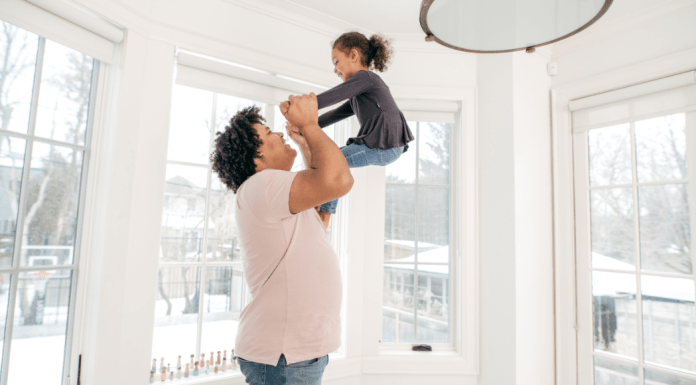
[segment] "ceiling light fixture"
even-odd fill
[[[423,0],[421,4],[420,17],[420,24],[426,35],[426,41],[434,41],[451,49],[476,53],[500,53],[524,50],[530,53],[534,52],[535,48],[560,41],[583,31],[604,15],[614,0]]]

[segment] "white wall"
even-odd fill
[[[553,263],[550,111],[550,94],[551,78],[547,73],[547,59],[540,55],[517,52],[513,55],[513,109],[514,123],[515,246],[516,312],[516,351],[517,385],[554,385],[554,354]]]
[[[480,283],[480,317],[481,353],[479,385],[514,384],[516,372],[516,323],[515,224],[514,136],[515,125],[513,111],[513,57],[509,54],[478,56],[479,169]]]
[[[648,68],[651,62],[666,56],[679,54],[696,48],[696,3],[691,0],[665,0],[661,1],[649,1],[649,5],[637,8],[628,1],[615,1],[607,14],[608,18],[599,22],[584,32],[559,43],[553,47],[553,60],[559,64],[559,74],[553,78],[553,86],[557,88],[566,84],[586,82],[608,72],[616,72],[617,76],[612,79],[607,79],[607,87],[611,88],[620,85],[621,78],[620,73],[633,70],[633,66],[642,64]],[[656,68],[646,76],[661,76],[659,69]],[[620,8],[626,8],[619,18],[615,13],[619,13]]]
[[[478,61],[479,126],[480,268],[481,370],[479,383],[483,385],[503,384],[554,385],[553,293],[551,189],[549,99],[550,78],[546,72],[547,59],[542,55],[517,52],[512,54],[480,55]]]

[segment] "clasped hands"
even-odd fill
[[[306,127],[312,125],[318,125],[318,108],[316,96],[313,92],[308,95],[304,95],[298,96],[290,95],[287,101],[282,102],[279,107],[281,112],[287,120],[286,127],[289,136],[296,144],[302,148],[306,147],[307,144],[302,131]]]

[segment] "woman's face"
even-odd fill
[[[351,78],[357,72],[362,69],[360,54],[358,53],[357,49],[353,49],[348,55],[338,48],[334,48],[331,55],[334,66],[334,71],[341,79],[344,82]]]

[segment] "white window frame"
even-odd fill
[[[433,345],[434,351],[428,352],[411,351],[411,344],[384,344],[380,343],[382,330],[382,303],[384,260],[384,228],[386,173],[385,167],[369,167],[362,171],[353,171],[354,176],[360,178],[364,173],[369,190],[366,197],[352,204],[365,207],[366,218],[356,218],[365,229],[364,234],[351,234],[354,242],[364,243],[364,274],[360,281],[365,288],[364,299],[362,373],[367,374],[458,375],[479,375],[478,296],[478,139],[476,117],[476,90],[472,88],[459,95],[442,95],[448,101],[440,104],[440,108],[432,100],[419,103],[412,94],[396,100],[397,104],[406,108],[419,105],[428,106],[420,111],[404,111],[407,120],[441,120],[444,112],[452,114],[451,105],[460,105],[453,124],[450,193],[452,205],[451,228],[451,316],[454,321],[451,325],[452,346]]]
[[[83,155],[76,231],[75,247],[73,251],[73,263],[69,265],[50,265],[49,270],[71,270],[70,295],[66,329],[63,361],[62,384],[69,384],[71,378],[76,375],[79,363],[79,348],[75,348],[80,332],[79,328],[82,317],[83,305],[82,300],[84,283],[80,273],[84,271],[87,258],[81,256],[90,255],[86,244],[92,230],[85,223],[91,217],[89,207],[92,195],[90,191],[95,179],[91,171],[94,166],[94,155],[98,134],[95,122],[99,113],[99,101],[104,92],[104,79],[107,65],[94,57],[84,145],[77,145],[37,136],[34,134],[35,130],[39,91],[42,74],[46,40],[53,40],[42,35],[29,25],[17,25],[11,22],[16,20],[12,14],[0,12],[0,19],[39,36],[38,56],[35,65],[34,84],[31,101],[29,126],[26,134],[12,131],[0,132],[5,135],[26,140],[24,167],[22,179],[23,185],[29,181],[33,143],[38,142],[64,147],[72,148],[84,151]],[[8,321],[14,318],[18,280],[19,274],[32,271],[45,270],[46,266],[19,266],[22,247],[24,206],[28,189],[21,188],[16,227],[15,246],[12,266],[4,269],[0,272],[12,275],[7,314]],[[0,384],[5,385],[8,379],[9,360],[12,340],[13,322],[8,322],[5,328],[4,359],[2,363],[2,375]]]
[[[214,92],[216,100],[218,93],[251,100],[262,109],[262,113],[267,125],[273,129],[275,125],[274,107],[279,105],[280,101],[288,95],[306,92],[308,87],[317,89],[313,86],[294,82],[285,78],[278,78],[278,84],[295,90],[287,90],[273,86],[276,80],[273,75],[250,76],[261,83],[233,77],[247,75],[253,70],[242,68],[211,58],[186,52],[179,52],[179,60],[185,64],[178,67],[185,74],[183,79],[177,77],[175,88],[178,85]],[[342,344],[338,351],[330,354],[332,360],[347,358],[346,339],[346,323],[348,290],[346,286],[347,278],[348,223],[350,206],[350,193],[338,201],[337,214],[331,217],[331,242],[338,257],[344,287],[341,313],[342,323]],[[206,266],[225,267],[242,267],[242,261],[208,264],[204,261],[193,263],[158,263],[158,268],[183,265],[194,266],[204,270]],[[334,136],[336,142],[340,147],[351,135],[351,120],[335,123]],[[203,325],[203,312],[199,308],[196,357],[200,355],[201,334]],[[192,164],[167,159],[166,163],[185,166],[206,167],[201,164]],[[209,162],[207,166],[209,175],[206,189],[210,191],[212,178],[218,177],[213,173]],[[199,292],[203,293],[205,276],[201,276]],[[240,372],[231,372],[224,377],[233,378],[240,376]],[[247,305],[249,298],[249,294],[246,285],[243,296]],[[203,247],[207,246],[207,232],[203,238]],[[216,135],[211,134],[211,147]],[[207,207],[209,203],[206,198],[206,216],[208,211]],[[209,382],[216,378],[209,378]]]
[[[460,298],[455,290],[458,274],[453,274],[459,265],[460,246],[458,240],[455,236],[460,225],[461,210],[460,201],[453,193],[453,186],[460,165],[453,162],[454,148],[461,133],[460,126],[456,124],[456,119],[450,119],[447,113],[440,116],[432,116],[435,114],[420,114],[416,112],[405,112],[407,120],[418,123],[418,127],[411,127],[412,131],[419,130],[420,123],[452,123],[450,149],[450,158],[449,181],[447,187],[449,191],[449,204],[450,212],[455,214],[450,216],[449,225],[449,251],[450,257],[447,265],[449,269],[447,290],[446,292],[450,302],[448,325],[450,329],[450,343],[434,343],[428,344],[436,351],[456,351],[455,342],[458,337],[456,325],[460,322],[455,316],[458,312]],[[389,351],[409,351],[418,342],[384,343],[380,341],[380,350]],[[419,183],[418,171],[416,167],[416,177],[414,183],[400,184],[384,182],[388,185],[395,185],[414,186],[416,190],[416,206],[418,202],[418,187],[432,187],[430,186]],[[409,150],[416,152],[416,159],[419,159],[420,146],[414,140],[411,144]],[[414,310],[415,320],[417,319],[418,300],[415,296]],[[416,212],[416,226],[415,239],[418,240],[418,215]],[[414,270],[417,274],[420,262],[413,262]],[[418,286],[418,280],[414,276],[414,296]],[[443,185],[431,185],[434,187],[443,187]],[[414,329],[417,333],[417,324]],[[417,254],[417,248],[413,248]],[[414,136],[418,137],[415,131]]]
[[[573,140],[575,160],[576,232],[578,311],[578,379],[581,384],[594,384],[594,357],[601,357],[637,366],[639,382],[644,383],[644,368],[659,372],[677,374],[677,372],[664,369],[644,362],[643,325],[641,278],[645,276],[652,276],[678,278],[689,278],[695,281],[696,268],[691,274],[650,272],[638,269],[640,245],[638,196],[637,189],[645,185],[658,186],[686,183],[681,179],[639,183],[635,181],[617,186],[589,186],[588,130],[574,132]],[[619,355],[594,350],[593,337],[593,318],[592,273],[596,271],[633,275],[636,280],[635,287],[637,343],[637,361],[631,360]],[[592,268],[591,253],[590,215],[590,191],[606,188],[630,188],[632,196],[634,231],[635,231],[635,260],[636,270],[627,271]],[[696,130],[696,112],[686,112],[686,133],[688,169],[696,169],[696,143],[696,139],[693,135]],[[630,121],[631,169],[632,175],[636,174],[635,122],[644,118],[635,118]],[[696,178],[692,171],[686,181],[690,197],[696,196]],[[696,206],[692,204],[690,210],[692,236],[696,228]],[[692,266],[696,267],[695,256],[692,252]],[[696,381],[696,376],[681,375]],[[668,112],[663,115],[669,115],[674,112]]]
[[[696,61],[696,51],[681,51],[649,62],[640,63],[617,70],[604,73],[588,79],[582,79],[554,87],[551,91],[551,100],[553,187],[554,272],[555,297],[554,301],[556,334],[556,382],[564,384],[582,384],[579,380],[578,352],[579,346],[578,336],[582,326],[578,321],[578,309],[579,281],[576,268],[578,261],[577,254],[574,169],[572,128],[570,106],[571,102],[588,96],[597,94],[692,70]]]

